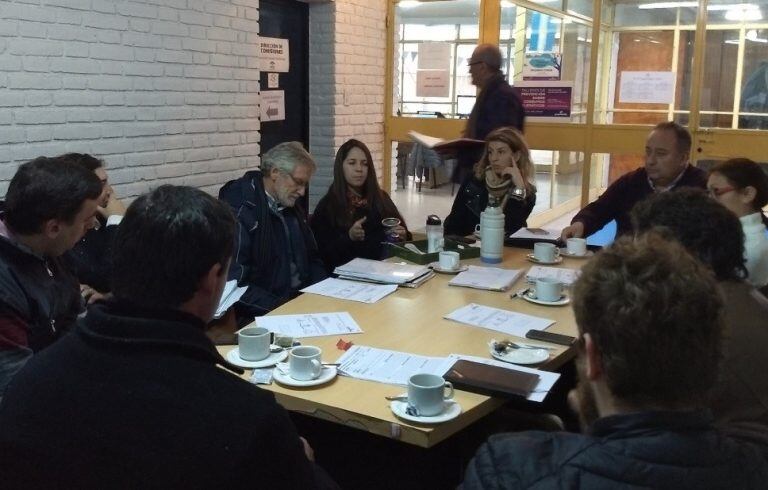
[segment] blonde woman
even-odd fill
[[[475,164],[472,172],[462,185],[453,204],[451,212],[444,224],[446,234],[464,236],[472,234],[476,226],[480,221],[480,213],[487,207],[490,197],[496,198],[505,215],[505,232],[512,233],[523,227],[535,204],[536,196],[536,187],[532,182],[534,178],[534,167],[530,157],[530,152],[522,134],[514,128],[506,127],[494,130],[487,136],[482,159]]]

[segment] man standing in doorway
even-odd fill
[[[477,46],[468,62],[471,81],[480,91],[469,117],[464,133],[465,137],[483,141],[490,132],[500,127],[511,126],[523,132],[524,126],[525,112],[520,97],[507,82],[501,70],[502,60],[502,54],[497,46],[490,44],[482,44]],[[483,147],[479,147],[461,151],[457,155],[459,162],[459,172],[454,174],[454,181],[460,182],[462,176],[480,159]]]

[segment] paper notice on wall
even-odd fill
[[[278,121],[285,120],[285,94],[283,90],[267,90],[261,92],[260,101],[261,122]]]
[[[259,37],[259,66],[261,71],[272,72],[289,72],[289,43],[288,39],[273,38],[265,37]]]
[[[451,45],[448,43],[427,42],[418,44],[418,70],[449,70],[451,61]]]
[[[449,88],[449,74],[448,70],[417,70],[417,78],[416,97],[447,97],[450,95]]]
[[[523,80],[561,80],[561,67],[562,55],[558,53],[525,53],[524,63],[522,73]]]
[[[573,83],[569,81],[527,81],[516,83],[513,88],[520,96],[524,106],[527,118],[533,121],[547,121],[554,122],[566,120],[570,120],[573,95]]]
[[[279,73],[268,73],[268,85],[267,83],[269,89],[275,89],[279,87]]]
[[[675,73],[663,71],[623,71],[620,75],[619,103],[647,103],[670,104],[674,102],[675,79]]]

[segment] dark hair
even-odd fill
[[[88,154],[76,153],[67,153],[69,154],[62,155],[62,157],[72,161],[90,171],[95,171],[96,169],[104,167],[104,161]]]
[[[597,255],[583,267],[581,276],[575,283],[573,293],[575,318],[581,333],[590,335],[598,349],[608,388],[615,397],[639,407],[685,408],[701,404],[717,379],[722,339],[722,300],[711,272],[695,259],[679,244],[653,232],[638,238],[623,237]]]
[[[735,158],[715,164],[709,171],[709,176],[716,173],[721,175],[731,184],[738,189],[743,189],[749,186],[753,187],[756,191],[755,199],[752,202],[752,206],[755,211],[759,211],[768,204],[768,175],[758,164],[751,160],[746,158]]]
[[[47,220],[56,219],[71,225],[85,201],[98,199],[102,192],[102,184],[93,172],[87,170],[64,155],[56,157],[39,157],[20,166],[9,184],[5,202],[5,223],[15,233],[23,235],[32,235],[40,232],[43,225]]]
[[[128,209],[118,229],[113,249],[113,292],[116,297],[141,307],[161,309],[178,307],[193,296],[201,279],[217,263],[224,265],[224,274],[233,249],[235,223],[232,213],[226,204],[195,188],[169,185],[163,185],[135,200]]]
[[[719,280],[738,280],[746,277],[747,273],[744,263],[744,235],[740,221],[733,213],[713,199],[709,198],[703,190],[690,188],[682,188],[677,190],[653,195],[637,204],[631,212],[633,226],[636,232],[640,233],[655,229],[669,238],[677,240],[691,253],[712,269]]]
[[[668,121],[657,124],[653,130],[670,131],[674,133],[676,141],[676,147],[679,152],[689,156],[692,145],[692,140],[691,135],[687,128],[673,121]]]
[[[343,227],[351,226],[353,213],[349,206],[347,197],[348,187],[343,171],[343,164],[349,153],[354,148],[358,148],[363,152],[368,163],[368,171],[366,179],[363,185],[362,196],[367,199],[369,209],[373,209],[383,217],[397,217],[405,227],[404,220],[394,205],[390,205],[390,200],[384,198],[383,192],[379,186],[372,156],[367,146],[362,142],[356,139],[350,139],[339,147],[335,157],[333,172],[334,179],[328,190],[328,206],[336,226]]]

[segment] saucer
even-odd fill
[[[427,424],[436,424],[449,421],[459,416],[462,412],[461,406],[455,400],[449,400],[445,401],[445,407],[442,413],[432,416],[416,416],[407,414],[406,409],[408,405],[407,401],[394,400],[390,402],[390,407],[393,413],[399,418],[416,423]],[[404,393],[400,396],[407,396],[407,393]]]
[[[561,256],[556,257],[554,261],[542,261],[536,258],[534,254],[530,253],[526,255],[527,260],[534,263],[538,264],[547,265],[559,264],[563,261],[563,257]]]
[[[549,358],[549,351],[545,349],[536,349],[524,348],[510,349],[503,353],[495,352],[497,351],[491,347],[490,352],[493,358],[506,362],[523,365],[534,364],[538,364],[545,361]]]
[[[324,384],[334,379],[337,375],[337,369],[335,366],[323,367],[320,375],[318,378],[310,380],[298,380],[291,378],[289,374],[284,374],[279,365],[273,372],[273,379],[283,385],[295,387],[309,387]],[[288,368],[286,364],[285,369],[287,373]]]
[[[548,306],[561,306],[566,305],[570,302],[569,295],[563,294],[559,300],[555,301],[547,301],[539,299],[534,296],[532,291],[529,291],[521,295],[523,299],[524,299],[532,303]]]
[[[571,258],[584,259],[592,257],[594,255],[594,251],[590,250],[587,250],[585,254],[581,255],[573,254],[569,253],[566,248],[562,248],[561,251],[561,255],[564,256]]]
[[[284,350],[274,353],[272,353],[264,359],[257,361],[251,361],[240,358],[239,353],[239,347],[236,347],[228,352],[226,356],[227,361],[237,366],[250,369],[267,367],[272,366],[286,359],[288,355],[288,351]],[[277,347],[273,345],[272,347]]]
[[[445,269],[440,267],[439,262],[431,262],[428,266],[436,272],[446,274],[456,274],[468,270],[468,266],[464,265],[460,265],[457,269]]]

